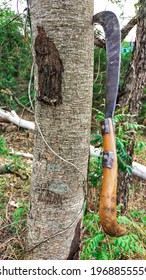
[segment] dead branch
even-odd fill
[[[137,176],[142,179],[145,180],[146,180],[146,166],[140,164],[136,162],[133,162],[132,165],[132,171],[133,175]]]
[[[16,103],[25,110],[33,114],[34,114],[34,111],[31,110],[22,104],[15,95],[11,92],[7,92],[6,94],[15,100]]]
[[[26,158],[33,159],[33,154],[21,152],[17,151],[19,152],[13,151],[12,151],[8,154],[16,156],[21,156]]]
[[[28,121],[20,118],[14,110],[10,111],[12,112],[5,111],[2,109],[0,109],[0,118],[2,118],[8,121],[13,123],[18,126],[26,129],[33,130],[35,129],[35,125],[34,122]]]

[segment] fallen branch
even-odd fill
[[[133,162],[132,165],[132,174],[139,177],[144,180],[146,180],[146,166],[140,164],[136,162]]]
[[[10,112],[6,111],[5,111],[2,109],[0,109],[0,118],[1,118],[13,123],[18,126],[26,129],[33,130],[35,129],[35,125],[34,122],[28,121],[25,120],[20,118],[14,110]]]
[[[33,154],[20,152],[19,151],[17,152],[12,151],[8,154],[16,156],[21,156],[26,158],[33,159]]]

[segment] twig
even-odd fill
[[[33,154],[21,152],[17,151],[19,152],[13,151],[12,151],[8,154],[16,156],[21,156],[26,158],[33,159]]]
[[[6,215],[6,220],[9,220],[8,214],[8,210],[9,204],[12,198],[12,194],[11,194],[8,202],[6,206],[6,210],[5,217]]]
[[[99,56],[98,65],[98,71],[96,77],[94,81],[94,83],[96,83],[100,72],[100,56],[101,48],[99,51],[99,55],[98,58]]]
[[[31,106],[31,107],[33,110],[34,112],[34,107],[32,101],[30,92],[31,90],[31,86],[33,74],[34,66],[34,61],[33,61],[31,69],[30,78],[28,86],[28,95]]]
[[[0,231],[1,231],[6,228],[16,224],[18,223],[18,221],[14,221],[16,222],[13,222],[9,224],[5,225],[1,227],[0,226]],[[22,222],[26,222],[27,219],[23,219],[23,220],[20,221]]]
[[[8,95],[14,99],[19,106],[20,106],[27,111],[33,114],[34,114],[34,111],[31,110],[26,107],[22,104],[21,103],[17,98],[18,97],[15,97],[13,93],[9,91],[8,93],[7,91],[7,95]]]
[[[20,246],[21,244],[22,250],[24,248],[22,242],[19,241],[21,240],[19,240],[15,237],[11,237],[13,238],[10,238],[4,242],[5,243],[0,244],[0,248],[2,248],[6,246],[7,246],[7,245],[9,242],[14,240],[16,244],[17,242]]]
[[[17,104],[27,111],[33,114],[34,114],[34,111],[31,110],[24,106],[17,98],[17,96],[16,98],[13,94],[12,96],[13,98],[17,103]]]
[[[11,20],[7,23],[3,25],[1,25],[1,27],[5,27],[10,24],[10,23],[14,21],[22,15],[20,14],[18,15]]]

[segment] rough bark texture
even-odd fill
[[[132,61],[129,66],[128,73],[127,73],[123,88],[120,94],[119,103],[123,108],[127,106],[127,112],[136,116],[132,118],[135,121],[138,115],[141,102],[141,98],[143,93],[144,86],[146,86],[146,0],[140,0],[140,6],[138,19],[137,23],[136,40],[134,52]],[[118,202],[123,204],[122,212],[124,212],[127,208],[129,193],[129,188],[133,177],[128,174],[123,174],[121,171],[119,175],[118,198]],[[131,142],[128,148],[127,152],[131,157],[131,162],[128,164],[132,165],[132,158],[134,150],[134,135],[130,135],[131,137]]]
[[[74,259],[78,258],[82,209],[84,198],[84,189],[86,185],[90,136],[91,111],[92,103],[93,63],[93,28],[92,24],[93,8],[93,1],[89,0],[82,1],[80,0],[45,0],[41,1],[31,0],[31,12],[32,30],[34,46],[34,56],[36,64],[36,71],[35,80],[37,96],[35,117],[36,121],[36,129],[35,146],[31,187],[31,203],[30,212],[28,220],[28,246],[31,250],[25,256],[26,259]],[[47,142],[51,149],[44,143]]]

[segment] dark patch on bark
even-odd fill
[[[62,61],[59,55],[59,53],[54,43],[50,40],[45,31],[44,27],[40,26],[37,26],[38,34],[35,40],[34,48],[35,50],[36,61],[38,68],[38,91],[37,100],[41,102],[43,102],[49,105],[54,106],[62,104],[62,80],[63,66]]]
[[[67,259],[68,260],[78,260],[79,258],[80,245],[80,241],[81,225],[81,219],[80,219],[76,227],[74,237],[72,241],[69,255]]]

